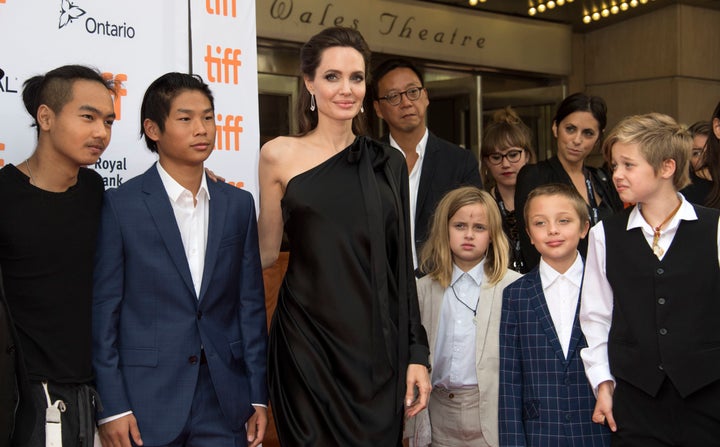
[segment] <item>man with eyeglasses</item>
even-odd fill
[[[372,75],[373,103],[376,114],[387,123],[389,134],[382,137],[383,141],[400,150],[405,156],[409,174],[410,196],[411,229],[414,242],[412,246],[415,266],[417,269],[420,250],[428,235],[430,220],[437,204],[445,193],[460,186],[471,185],[483,188],[477,159],[472,152],[440,138],[428,131],[425,121],[425,115],[429,103],[428,92],[424,87],[420,70],[409,61],[404,59],[390,59],[377,66]]]

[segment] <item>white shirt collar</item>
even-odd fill
[[[468,277],[472,279],[475,285],[479,287],[482,283],[482,280],[484,276],[484,265],[485,259],[484,259],[474,267],[467,272],[463,272],[457,265],[453,264],[453,270],[451,280],[451,285],[454,285],[463,275],[467,275]]]
[[[191,192],[181,185],[163,168],[158,161],[156,164],[157,169],[164,187],[171,201],[176,202],[185,191]],[[200,186],[197,196],[206,195],[208,200],[210,200],[210,194],[207,185],[206,175],[203,173]]]
[[[429,132],[427,128],[425,128],[425,132],[423,136],[416,146],[416,151],[418,154],[419,158],[423,158],[426,148],[429,135]],[[399,150],[405,157],[405,154],[391,134],[389,136],[389,142],[391,146]]]
[[[583,263],[581,255],[578,252],[575,260],[568,270],[563,274],[558,272],[541,258],[539,265],[539,272],[544,291],[553,284],[559,277],[563,276],[576,287],[580,288],[582,283],[583,269]]]
[[[666,226],[663,229],[664,232],[678,227],[681,220],[691,221],[699,219],[691,203],[686,200],[682,194],[676,193],[682,202],[679,210]],[[653,230],[650,224],[646,222],[644,218],[640,212],[641,204],[639,204],[633,208],[629,216],[626,230],[629,230],[635,228],[641,228],[653,233]]]

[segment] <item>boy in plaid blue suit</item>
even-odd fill
[[[499,427],[500,445],[505,447],[526,446],[609,446],[609,430],[590,421],[596,400],[586,377],[579,351],[587,345],[578,322],[579,294],[582,285],[583,261],[577,250],[578,241],[587,234],[589,227],[589,214],[584,200],[574,188],[568,185],[550,184],[535,188],[528,197],[524,212],[530,239],[542,256],[540,264],[527,274],[507,287],[504,292],[500,330],[500,362]]]

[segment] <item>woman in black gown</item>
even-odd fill
[[[290,258],[270,330],[268,371],[271,402],[279,439],[284,446],[396,446],[400,443],[404,408],[409,416],[424,408],[431,387],[427,370],[428,353],[427,338],[419,318],[409,238],[407,169],[401,153],[361,135],[369,51],[361,35],[353,29],[336,27],[324,30],[309,40],[301,49],[301,66],[305,86],[300,101],[300,135],[276,138],[263,146],[260,156],[260,247],[264,267],[272,264],[277,257],[284,228],[290,243]]]

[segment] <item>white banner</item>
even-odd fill
[[[192,70],[208,83],[214,95],[217,131],[215,151],[205,164],[230,183],[250,191],[257,200],[257,166],[259,154],[259,140],[257,66],[255,15],[255,2],[247,0],[192,0],[191,6],[192,50]]]
[[[3,44],[0,56],[0,167],[7,163],[18,164],[31,154],[36,144],[36,133],[22,103],[22,84],[28,78],[66,64],[82,64],[96,67],[109,77],[122,83],[114,102],[117,116],[110,145],[95,167],[104,178],[107,187],[115,187],[146,170],[157,159],[140,138],[139,112],[143,94],[153,80],[169,71],[198,73],[210,85],[215,97],[217,130],[216,151],[209,159],[208,166],[237,186],[243,186],[257,197],[257,164],[259,139],[255,23],[255,3],[247,0],[128,0],[121,2],[107,0],[0,0],[0,40]],[[192,48],[193,60],[190,66],[190,33],[193,39]],[[192,11],[189,18],[189,3]]]
[[[122,85],[115,98],[116,119],[110,145],[95,167],[104,178],[107,187],[114,187],[143,172],[156,158],[139,138],[139,120],[140,106],[145,88],[158,76],[168,71],[187,71],[189,57],[186,44],[180,44],[188,41],[188,16],[186,3],[175,0],[125,0],[119,8],[117,2],[108,0],[8,0],[0,4],[0,41],[4,42],[0,67],[5,73],[1,82],[4,88],[0,95],[0,144],[5,145],[0,155],[3,164],[8,163],[18,164],[33,152],[36,142],[36,130],[30,127],[32,119],[26,112],[21,100],[22,84],[28,78],[66,64],[82,64],[96,67],[108,77],[120,81]]]

